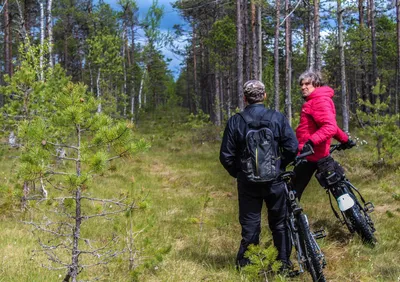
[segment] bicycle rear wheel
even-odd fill
[[[353,199],[355,203],[354,206],[343,212],[348,222],[349,221],[352,228],[361,238],[364,243],[369,244],[373,246],[377,241],[374,235],[374,230],[373,223],[367,212],[362,208],[357,198],[351,190],[347,185],[342,188],[344,188],[344,192],[350,194]]]
[[[363,211],[362,212],[357,202],[354,206],[344,212],[345,215],[347,220],[349,220],[353,228],[356,232],[361,238],[363,242],[367,244],[374,245],[377,241],[374,235],[374,231],[370,223],[369,223],[371,220],[367,214]]]
[[[323,273],[324,257],[322,252],[316,242],[309,228],[308,222],[305,214],[300,214],[298,217],[298,223],[300,239],[302,243],[303,250],[306,260],[306,266],[311,275],[314,282],[318,281],[319,282],[324,282],[326,281],[325,277]]]

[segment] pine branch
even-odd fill
[[[129,149],[126,150],[122,152],[118,155],[110,158],[106,160],[108,162],[113,160],[116,159],[123,157],[125,153],[126,154],[128,151],[129,153]]]
[[[52,156],[58,159],[63,160],[67,160],[74,161],[76,162],[80,160],[76,158],[71,158],[59,156],[54,154],[51,154]]]
[[[69,234],[67,233],[65,234],[53,231],[53,230],[48,229],[44,228],[38,224],[34,223],[35,222],[30,222],[22,221],[22,223],[34,226],[36,229],[44,232],[47,233],[62,237],[66,237],[67,238],[73,235],[71,234],[73,233]]]
[[[61,172],[55,171],[46,171],[45,174],[55,175],[59,175],[72,176],[76,174],[70,173]]]
[[[56,147],[60,147],[69,148],[76,150],[79,150],[79,148],[75,146],[63,144],[59,144],[47,141],[45,142]]]

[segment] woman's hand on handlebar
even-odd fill
[[[356,146],[356,142],[350,139],[347,139],[349,140],[345,143],[342,143],[338,149],[338,150],[342,150],[349,149],[355,146]]]

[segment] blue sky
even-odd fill
[[[173,32],[172,27],[176,24],[185,24],[185,23],[177,11],[172,8],[171,2],[176,2],[173,0],[158,0],[158,6],[164,6],[164,17],[162,18],[160,27],[163,32],[169,32],[167,31]],[[169,68],[172,72],[175,78],[179,75],[180,66],[179,65],[183,59],[177,56],[167,49],[163,49],[162,51],[166,58],[172,59],[169,64]],[[152,0],[135,0],[139,8],[139,20],[142,20],[145,16],[149,8],[152,4]],[[106,0],[103,2],[110,4],[114,9],[118,9],[119,5],[117,4],[119,0]]]

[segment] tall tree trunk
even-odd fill
[[[219,83],[220,76],[218,70],[215,70],[214,79],[215,79],[214,84],[215,82],[215,87],[214,106],[214,115],[215,119],[214,123],[216,126],[220,126],[221,124],[221,96],[220,81]]]
[[[291,92],[292,70],[292,52],[291,48],[292,38],[291,23],[291,19],[289,15],[291,7],[290,0],[285,0],[285,16],[286,20],[285,25],[285,48],[286,60],[285,67],[286,65],[285,72],[285,85],[286,83],[285,92],[285,106],[286,106],[285,110],[290,126],[292,119],[292,107]]]
[[[314,70],[315,68],[315,38],[314,33],[315,35],[314,28],[314,22],[313,13],[311,9],[308,9],[308,33],[307,38],[308,36],[307,45],[307,51],[308,61],[307,63],[308,69]],[[311,7],[311,2],[310,5]]]
[[[257,34],[258,33],[258,29],[257,27],[259,23],[258,22],[258,18],[256,14],[256,6],[254,2],[254,0],[251,0],[251,24],[252,52],[252,67],[251,78],[254,79],[258,79],[258,42],[257,42],[259,38]]]
[[[39,0],[40,12],[40,52],[39,65],[40,71],[39,78],[42,82],[44,79],[44,49],[45,29],[45,19],[44,4],[43,0]]]
[[[11,24],[9,8],[9,1],[5,1],[3,9],[4,11],[4,72],[10,76],[12,76],[11,66],[12,62],[11,45]]]
[[[366,0],[358,0],[358,4],[359,20],[359,27],[362,28],[364,27],[364,1]]]
[[[398,94],[400,86],[400,0],[396,0],[396,10],[397,30],[397,59],[396,78],[395,98],[395,114],[398,115],[399,113],[399,103],[398,98],[399,94]]]
[[[189,57],[187,57],[186,64],[186,96],[187,106],[189,109],[190,113],[193,113],[193,102],[191,98],[190,92],[191,86],[189,78],[190,68],[189,69],[190,64],[189,61]]]
[[[146,68],[143,72],[140,84],[139,92],[138,97],[138,105],[139,109],[142,108],[142,99],[143,87],[146,74]],[[144,106],[146,104],[146,100],[144,96],[143,102]]]
[[[229,118],[231,115],[231,89],[231,80],[232,76],[229,71],[227,75],[225,76],[226,86],[226,109],[227,117]]]
[[[122,48],[122,52],[123,72],[123,94],[124,99],[123,104],[123,116],[126,117],[127,99],[128,95],[127,90],[127,76],[126,59],[125,57],[127,52],[129,55],[129,49],[128,51],[126,50],[127,32],[127,27],[125,21],[123,25],[122,40],[123,41]]]
[[[89,73],[90,79],[90,90],[93,94],[94,93],[94,89],[93,74],[92,67],[90,62],[88,62]]]
[[[360,93],[361,99],[365,101],[367,99],[366,88],[366,68],[364,58],[364,48],[366,48],[362,46],[365,44],[362,44],[360,52],[360,70],[361,68],[360,75]],[[363,41],[365,41],[364,34],[364,1],[366,0],[360,0],[358,1],[359,21],[359,29],[362,42]],[[364,111],[366,110],[365,106],[362,106],[362,110]]]
[[[276,0],[276,2],[275,27],[274,48],[274,106],[275,110],[279,111],[280,106],[279,87],[280,89],[279,80],[279,39],[280,17],[280,0]]]
[[[101,75],[101,68],[98,68],[98,74],[96,82],[97,90],[97,98],[99,103],[98,106],[97,112],[100,113],[102,112],[102,104],[100,98],[101,100],[101,87],[100,83]]]
[[[321,0],[314,0],[314,35],[315,55],[315,68],[314,66],[315,71],[321,71],[321,61],[322,61],[321,57],[320,38],[320,22],[319,7],[320,9],[319,1]]]
[[[130,109],[131,117],[131,121],[133,122],[135,118],[135,70],[135,63],[136,65],[135,58],[135,23],[133,19],[132,21],[132,25],[130,26],[131,32],[131,58],[130,62],[131,74],[131,84],[130,99],[131,111]],[[140,102],[139,100],[139,104],[140,106]]]
[[[31,9],[32,11],[32,4],[34,4],[34,1],[30,0],[24,0],[23,3],[23,11],[20,4],[20,1],[16,1],[17,4],[19,8],[20,15],[23,15],[23,20],[26,30],[26,34],[27,36],[31,36],[32,18],[31,13],[32,15]],[[10,2],[10,0],[9,0],[5,2]]]
[[[347,132],[349,131],[349,116],[347,102],[347,90],[346,83],[345,60],[345,56],[343,38],[343,13],[344,11],[341,6],[341,0],[337,0],[337,8],[338,30],[339,52],[340,59],[341,81],[341,94],[342,108],[343,126],[343,130]]]
[[[375,1],[373,0],[369,0],[370,18],[371,38],[371,43],[372,51],[371,49],[372,55],[372,70],[371,87],[375,86],[377,81],[378,76],[377,69],[377,58],[376,41],[376,37],[375,16]],[[370,91],[370,101],[375,104],[375,97],[372,93],[372,88]]]
[[[243,23],[243,31],[244,37],[243,35],[244,41],[244,80],[245,82],[249,80],[250,80],[251,74],[251,70],[250,49],[251,43],[249,26],[248,5],[248,1],[246,0],[243,2],[243,14],[242,12],[243,18],[242,17]]]
[[[236,45],[237,53],[237,88],[238,102],[238,106],[240,110],[243,110],[244,106],[243,95],[243,29],[242,14],[242,10],[243,0],[236,0],[236,6],[237,12],[236,10],[237,15],[236,19],[237,35],[237,41]]]
[[[53,45],[53,35],[52,16],[52,0],[48,0],[47,5],[47,25],[48,43],[49,62],[50,67],[53,68],[54,63],[53,54]]]
[[[258,21],[257,19],[258,27],[257,25],[258,31],[258,73],[258,80],[262,81],[262,45],[263,47],[262,40],[262,13],[261,6],[258,6],[257,9],[257,15]]]
[[[197,63],[196,44],[196,27],[194,21],[192,23],[192,43],[193,63],[193,83],[194,97],[196,100],[194,101],[197,101],[199,99],[197,74]],[[194,110],[196,114],[199,110],[200,109],[196,107],[199,106],[195,104],[196,108]]]

